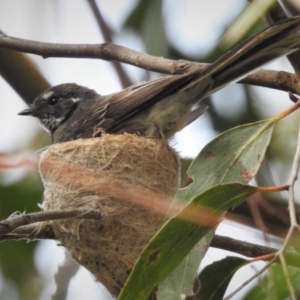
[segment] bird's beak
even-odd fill
[[[22,110],[22,111],[18,113],[18,115],[27,116],[33,116],[34,114],[34,110],[30,107],[31,108],[26,108],[28,109]]]

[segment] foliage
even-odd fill
[[[184,296],[191,297],[198,266],[206,254],[207,249],[214,235],[214,230],[219,221],[208,219],[209,215],[223,216],[228,208],[239,205],[248,196],[258,190],[247,183],[258,174],[259,180],[270,186],[274,181],[270,173],[259,169],[268,150],[264,163],[272,168],[274,174],[285,182],[290,173],[292,157],[294,153],[295,137],[297,133],[295,115],[284,121],[285,125],[276,130],[271,141],[271,136],[278,118],[273,118],[261,121],[264,116],[269,115],[270,103],[262,99],[249,88],[241,87],[234,87],[226,92],[221,92],[218,96],[229,103],[239,93],[240,108],[220,106],[214,102],[210,105],[208,115],[215,134],[222,132],[218,137],[207,144],[189,167],[187,173],[193,179],[193,183],[179,191],[174,206],[177,218],[173,216],[150,242],[137,264],[119,299],[147,299],[148,294],[158,285],[158,299],[180,299]],[[225,52],[224,48],[216,46],[204,56],[199,48],[197,54],[185,53],[184,47],[177,47],[169,35],[167,26],[168,10],[174,3],[158,0],[150,1],[140,0],[131,9],[119,30],[112,33],[113,38],[121,40],[130,33],[142,44],[147,53],[168,58],[193,60],[211,62]],[[39,275],[34,262],[37,242],[30,244],[18,241],[6,241],[1,243],[0,252],[0,267],[4,282],[11,285],[21,299],[38,299],[48,282],[43,282]],[[22,179],[7,181],[11,174],[0,165],[2,171],[0,186],[0,213],[2,220],[16,212],[30,212],[38,210],[37,204],[42,201],[42,187],[37,174],[33,174],[30,168],[26,168],[26,176],[18,176]],[[23,57],[1,49],[0,56],[0,72],[10,85],[28,102],[48,85],[47,81],[36,66]],[[227,258],[209,265],[202,270],[198,278],[200,282],[200,292],[194,296],[200,299],[222,299],[235,272],[250,261],[234,257]],[[286,299],[291,293],[290,282],[299,295],[299,269],[288,267],[291,278],[288,282],[280,264],[273,264],[259,280],[257,285],[248,292],[244,299]],[[283,211],[276,211],[276,203],[270,195],[268,204],[270,208],[264,221],[271,233],[287,231],[286,213],[282,218],[275,219],[274,215],[283,215]],[[48,20],[41,12],[41,4],[35,3],[31,12],[26,11],[32,20],[36,18],[35,29],[38,22]],[[249,13],[251,21],[241,21],[247,26],[243,29],[241,38],[245,39],[257,20],[258,14]],[[64,7],[57,3],[52,5],[54,21],[49,22],[53,25],[60,24],[59,16]],[[39,133],[35,140],[25,147],[35,151],[46,145]],[[195,221],[193,214],[195,207],[203,209],[207,213],[204,218],[208,224]],[[5,14],[10,15],[13,10],[3,2],[0,7]],[[0,286],[0,299],[6,299],[6,290]],[[19,62],[13,68],[11,64],[3,64],[11,60]],[[80,10],[80,16],[86,21],[92,18],[91,14],[84,19]],[[181,210],[176,210],[176,206],[188,205]],[[54,35],[58,35],[60,27],[53,30]],[[243,208],[249,213],[249,206],[242,204]],[[250,221],[253,225],[258,219],[254,217]],[[76,73],[83,71],[76,65]],[[45,36],[43,40],[50,41],[51,37]],[[172,20],[174,28],[178,20]],[[7,128],[2,124],[2,133]],[[226,36],[230,36],[230,25]],[[88,37],[89,29],[83,34]],[[228,25],[235,22],[231,21],[227,19]],[[286,194],[282,200],[286,203]],[[21,151],[17,146],[15,152]],[[76,26],[79,13],[77,11]],[[242,15],[249,14],[247,10]]]

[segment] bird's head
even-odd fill
[[[97,95],[95,91],[79,85],[72,83],[65,83],[67,84],[62,84],[52,87],[44,92],[33,101],[32,105],[28,108],[20,112],[19,115],[31,116],[35,117],[39,120],[41,125],[48,133],[52,133],[63,123],[70,117],[77,108],[80,102],[88,99],[93,98]]]

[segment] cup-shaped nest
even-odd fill
[[[140,254],[145,246],[165,221],[165,216],[178,187],[179,177],[179,163],[177,155],[164,140],[151,139],[124,134],[126,135],[104,135],[100,138],[88,139],[82,139],[69,142],[51,145],[41,154],[40,165],[40,172],[45,189],[43,207],[45,211],[72,209],[80,208],[89,211],[99,211],[102,217],[98,219],[67,219],[51,222],[55,236],[77,262],[89,270],[97,280],[104,284],[113,296],[117,296],[122,288]]]

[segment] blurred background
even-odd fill
[[[127,78],[132,84],[162,75],[123,64],[124,74],[117,73],[113,64],[106,61],[87,59],[53,58],[44,59],[38,56],[30,55],[23,56],[16,52],[0,49],[0,150],[0,216],[3,220],[15,212],[37,212],[43,197],[43,189],[36,166],[39,150],[50,143],[50,139],[40,128],[36,120],[17,116],[33,99],[50,85],[72,82],[92,88],[102,95],[122,90],[121,79]],[[96,4],[108,29],[108,34],[115,43],[143,52],[172,59],[184,59],[202,62],[214,62],[225,50],[217,46],[222,35],[248,5],[246,1],[234,0],[213,1],[197,0],[174,1],[170,0],[97,0]],[[50,299],[56,288],[54,276],[61,265],[60,272],[74,271],[75,275],[71,280],[67,293],[56,294],[55,299],[110,299],[104,287],[94,281],[91,275],[81,267],[77,274],[71,261],[65,258],[65,251],[53,241],[44,241],[27,243],[23,241],[5,241],[0,244],[0,299]],[[10,36],[52,43],[101,43],[105,41],[89,1],[85,0],[0,0],[0,30]],[[233,84],[204,101],[210,108],[207,113],[175,136],[170,142],[182,157],[183,175],[191,161],[207,143],[220,133],[232,127],[274,116],[292,105],[287,93],[264,88]],[[231,212],[218,229],[218,234],[278,248],[289,225],[285,193],[255,196]],[[285,184],[289,178],[296,142],[299,115],[297,112],[279,122],[277,126],[263,165],[253,184],[264,185],[274,185]],[[253,274],[264,263],[257,263],[238,272],[230,286],[231,291]],[[294,72],[285,57],[265,66],[270,69]],[[225,251],[210,249],[202,267],[229,254]],[[256,280],[247,289],[236,295],[234,299],[246,299],[258,286]],[[259,20],[243,38],[265,28],[264,23]]]

